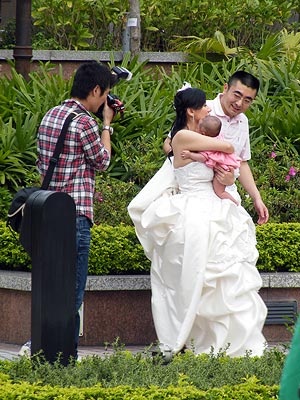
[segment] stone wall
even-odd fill
[[[151,300],[150,277],[146,275],[137,275],[133,276],[88,276],[83,311],[83,334],[80,340],[80,345],[93,346],[113,342],[118,336],[125,345],[148,345],[156,341],[156,336],[151,313]],[[7,343],[22,344],[30,338],[31,326],[31,273],[0,271],[0,342]],[[298,310],[300,306],[300,274],[296,273],[262,273],[263,285],[260,294],[265,302],[277,301],[296,301]],[[283,324],[265,324],[264,333],[268,343],[273,344],[287,342],[291,339],[291,330]]]
[[[121,63],[126,54],[118,50],[114,52],[102,51],[75,51],[53,50],[33,50],[33,55],[31,63],[31,71],[35,70],[39,68],[39,62],[46,62],[50,61],[55,67],[54,72],[58,72],[59,66],[62,66],[63,74],[65,78],[69,78],[77,67],[84,62],[94,60],[106,63],[110,62],[112,58],[115,63]],[[141,52],[138,57],[139,62],[145,62],[148,67],[152,65],[159,66],[164,66],[168,70],[172,65],[187,61],[187,55],[181,52],[174,52],[170,53],[164,52]],[[13,50],[0,50],[0,77],[5,75],[10,76],[10,66],[8,60],[13,61]]]

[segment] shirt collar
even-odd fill
[[[63,100],[63,104],[65,104],[69,103],[72,108],[74,107],[75,109],[78,108],[82,109],[84,112],[91,116],[92,116],[90,112],[85,108],[83,104],[79,101],[73,98],[69,99],[68,99],[64,101]]]

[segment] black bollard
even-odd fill
[[[75,296],[76,274],[76,219],[75,204],[72,198],[66,193],[40,190],[31,194],[26,203],[19,240],[31,257],[32,263],[32,288],[31,311],[31,354],[38,354],[41,350],[46,360],[52,363],[59,358],[62,365],[68,365],[70,358],[75,356]]]

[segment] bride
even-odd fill
[[[152,311],[154,323],[161,351],[165,354],[169,352],[175,354],[184,348],[190,348],[197,354],[224,351],[231,356],[243,356],[247,351],[254,355],[262,355],[266,343],[262,330],[266,316],[266,307],[258,293],[262,283],[256,265],[258,254],[256,247],[255,227],[251,218],[244,208],[227,199],[222,200],[215,194],[212,184],[214,172],[203,163],[181,158],[182,150],[198,151],[211,150],[231,153],[235,150],[230,143],[201,135],[197,132],[199,121],[209,114],[210,110],[207,106],[204,92],[199,89],[189,87],[178,91],[174,99],[176,118],[172,128],[173,163],[168,158],[161,168],[127,207],[135,226],[137,235],[151,264]]]

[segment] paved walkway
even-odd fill
[[[13,344],[0,343],[0,360],[15,360],[19,358],[19,352],[22,346]],[[83,357],[95,355],[102,356],[108,355],[114,352],[113,348],[98,347],[82,346],[84,347],[79,347],[78,352],[79,357],[83,358]],[[139,352],[143,352],[147,346],[126,346],[125,349],[130,351],[134,354]]]

